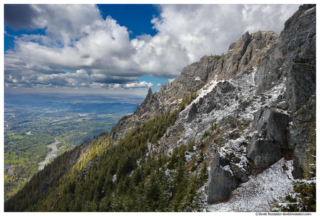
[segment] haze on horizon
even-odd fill
[[[166,84],[178,77],[184,67],[199,60],[202,56],[226,53],[230,44],[238,39],[247,31],[251,33],[261,30],[266,31],[272,30],[279,34],[283,27],[286,20],[298,9],[299,5],[13,5],[5,4],[4,9],[5,36],[4,75],[5,92],[78,93],[97,93],[145,95],[150,86],[155,92],[159,90],[162,84]]]

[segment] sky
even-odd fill
[[[4,78],[5,92],[78,93],[97,93],[147,95],[148,87],[157,92],[163,84],[167,84],[179,77],[183,68],[188,65],[199,60],[203,55],[219,54],[226,53],[230,44],[236,41],[247,31],[252,32],[273,30],[279,35],[284,26],[284,22],[298,9],[299,5],[184,5],[138,5],[75,5],[49,5],[5,4],[4,9]]]

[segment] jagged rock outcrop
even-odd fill
[[[116,133],[114,137],[115,142],[125,134],[129,129],[147,121],[154,116],[157,111],[160,114],[164,112],[169,108],[173,111],[179,107],[180,99],[186,95],[197,91],[203,87],[209,80],[218,79],[216,80],[236,78],[246,73],[250,73],[255,66],[258,59],[264,56],[268,50],[278,39],[278,35],[272,31],[264,32],[260,32],[250,34],[247,32],[242,36],[240,40],[231,44],[226,55],[218,56],[203,56],[199,61],[187,66],[183,69],[180,77],[176,79],[168,85],[162,85],[160,91],[152,94],[152,90],[149,90],[145,100],[137,109],[134,114],[128,118],[122,119],[122,125],[118,124],[115,129]],[[229,86],[227,82],[221,85],[221,92],[231,91],[233,86]],[[214,109],[220,107],[216,103],[212,102],[210,107],[206,108],[207,113],[211,112]]]
[[[271,31],[264,32],[258,31],[258,32],[250,34],[247,32],[236,42],[230,45],[227,54],[221,59],[219,61],[218,67],[209,74],[209,78],[214,78],[217,74],[219,79],[229,79],[233,78],[238,77],[245,73],[249,73],[254,66],[256,68],[257,60],[263,57],[266,53],[270,47],[278,41],[278,36],[275,32]]]
[[[280,159],[282,158],[281,150],[280,146],[273,142],[272,141],[261,138],[256,134],[252,137],[252,138],[247,150],[247,157],[251,159],[254,163],[256,167],[261,169],[265,169],[276,162]]]
[[[195,119],[197,111],[197,107],[195,103],[193,103],[189,112],[188,117],[188,122],[190,122]]]
[[[154,106],[158,105],[158,108],[164,107],[164,112],[168,107],[177,108],[178,104],[175,100],[181,98],[188,94],[195,92],[204,86],[207,80],[218,79],[230,79],[241,75],[246,72],[250,71],[256,65],[257,59],[265,55],[267,51],[278,39],[278,35],[272,31],[264,32],[260,32],[250,34],[247,32],[243,35],[239,41],[232,44],[230,46],[227,54],[222,56],[203,56],[199,61],[185,67],[181,72],[181,76],[168,85],[163,85],[159,92],[154,93],[151,98],[150,89],[145,100],[134,113],[139,116],[144,113],[150,112],[147,108],[147,101],[152,101]]]
[[[210,171],[208,184],[207,195],[208,193],[207,202],[210,203],[214,203],[228,200],[231,194],[232,190],[234,190],[239,184],[235,178],[234,178],[232,173],[225,170],[225,169],[221,168],[221,162],[219,153],[216,153],[213,160]]]
[[[253,130],[256,130],[256,134],[251,138],[250,144],[247,149],[247,157],[250,158],[259,169],[264,169],[281,159],[283,155],[282,153],[283,149],[288,149],[287,134],[286,128],[289,122],[289,116],[286,114],[280,113],[275,110],[269,109],[261,109],[255,113],[254,118],[252,125]]]
[[[316,49],[316,10],[315,5],[302,5],[296,13],[292,17],[288,19],[277,43],[272,46],[265,56],[261,59],[257,73],[256,78],[257,89],[258,93],[269,89],[279,83],[281,77],[286,77],[286,100],[289,106],[289,110],[296,111],[304,104],[307,102],[311,95],[315,94],[316,79],[315,70],[316,60],[315,56],[316,52],[315,47]]]
[[[271,109],[260,109],[254,116],[254,120],[252,126],[252,128],[256,129],[258,133],[264,139],[275,142],[276,143],[282,148],[288,148],[286,137],[286,128],[289,122],[289,116],[286,114],[281,113]]]
[[[139,116],[144,115],[142,114],[156,112],[158,110],[159,106],[158,102],[156,98],[152,93],[152,91],[150,87],[149,89],[145,99],[140,106],[139,105],[134,113],[135,114]]]

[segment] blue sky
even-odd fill
[[[158,32],[152,28],[153,26],[150,21],[154,17],[158,17],[160,8],[155,5],[145,4],[97,4],[99,9],[104,20],[108,16],[110,16],[116,20],[122,26],[127,26],[128,30],[133,32],[130,35],[130,40],[140,35],[145,34],[149,34],[153,36]]]
[[[236,41],[247,31],[251,33],[261,30],[272,30],[279,34],[283,27],[285,21],[298,9],[298,5],[139,5],[114,4],[110,5],[5,5],[4,10],[4,80],[6,92],[52,92],[128,94],[145,95],[151,86],[154,92],[159,90],[162,84],[166,84],[180,76],[182,68],[198,60],[205,55],[226,53],[229,46],[232,42]]]

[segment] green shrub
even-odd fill
[[[222,52],[222,55],[211,55],[207,57],[212,58],[214,58],[219,61],[219,60],[225,56]]]
[[[196,169],[197,168],[195,164],[196,164],[196,160],[195,156],[192,160],[191,165],[191,170],[193,173]]]
[[[190,65],[192,65],[196,66],[199,62],[195,62]]]
[[[179,107],[178,110],[180,112],[184,110],[186,105],[190,104],[193,100],[197,97],[196,92],[194,92],[192,93],[187,95],[182,98],[182,102],[181,102]]]
[[[211,134],[208,129],[206,132],[205,130],[205,132],[202,136],[200,140],[201,142],[203,140]]]
[[[258,58],[256,62],[255,67],[258,67],[262,58]]]
[[[201,186],[207,181],[208,177],[207,164],[205,163],[203,163],[203,166],[201,170],[200,171],[200,178]]]
[[[200,163],[204,161],[203,151],[201,150],[198,157],[197,161]]]
[[[277,78],[280,79],[281,77],[281,73],[278,73]]]

